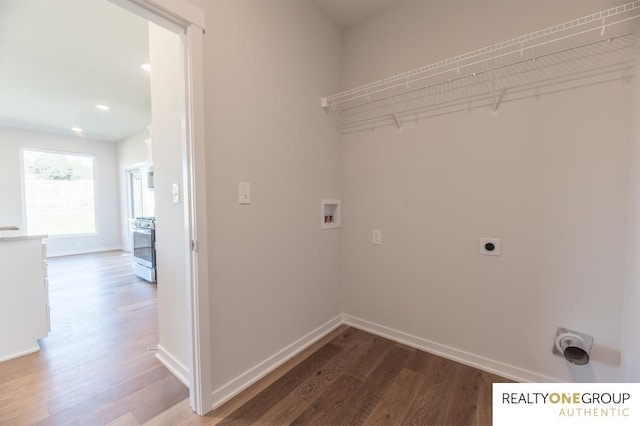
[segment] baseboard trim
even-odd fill
[[[9,360],[20,357],[37,352],[41,349],[37,343],[36,346],[32,348],[22,351],[5,356],[1,358],[0,357],[0,362],[8,361]]]
[[[213,408],[214,410],[283,364],[308,347],[343,324],[342,315],[339,315],[291,344],[244,373],[212,392]]]
[[[477,355],[441,344],[378,324],[349,315],[344,314],[342,323],[397,342],[418,349],[485,371],[519,382],[536,382],[540,383],[559,382],[563,380],[547,376]]]
[[[111,251],[125,251],[122,246],[106,246],[108,247],[87,248],[83,249],[54,251],[49,248],[47,252],[47,257],[53,258],[56,257],[70,256],[75,255],[95,253]]]
[[[189,381],[188,377],[189,375],[188,368],[181,363],[172,355],[165,349],[159,344],[157,347],[156,357],[162,365],[166,367],[172,374],[186,386],[189,387]]]
[[[304,336],[221,387],[212,392],[213,409],[217,408],[255,383],[305,349],[340,326],[344,324],[442,357],[519,382],[536,382],[541,383],[562,382],[562,380],[540,374],[441,344],[375,323],[346,314],[342,314]],[[160,356],[160,347],[157,355]]]

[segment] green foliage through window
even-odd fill
[[[95,221],[94,174],[94,161],[93,157],[81,155],[30,150],[23,150],[24,180],[27,227],[30,233],[37,234],[62,235],[84,234],[96,232]]]
[[[67,180],[92,179],[92,168],[88,161],[89,157],[80,157],[68,155],[40,152],[35,155],[26,155],[24,159],[28,159],[28,163],[29,171],[34,174],[36,178],[54,180]]]

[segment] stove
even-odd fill
[[[135,274],[140,277],[150,282],[156,282],[156,262],[155,239],[155,218],[151,217],[138,217],[131,220],[130,224],[132,235],[132,262]]]

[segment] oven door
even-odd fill
[[[133,257],[135,262],[149,268],[154,268],[156,260],[155,259],[154,236],[155,231],[153,229],[143,228],[134,228],[132,232],[133,234]]]

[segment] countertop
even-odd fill
[[[22,231],[16,230],[0,230],[0,243],[3,242],[23,240],[39,239],[43,239],[48,238],[48,234],[38,234],[30,235],[26,234]]]

